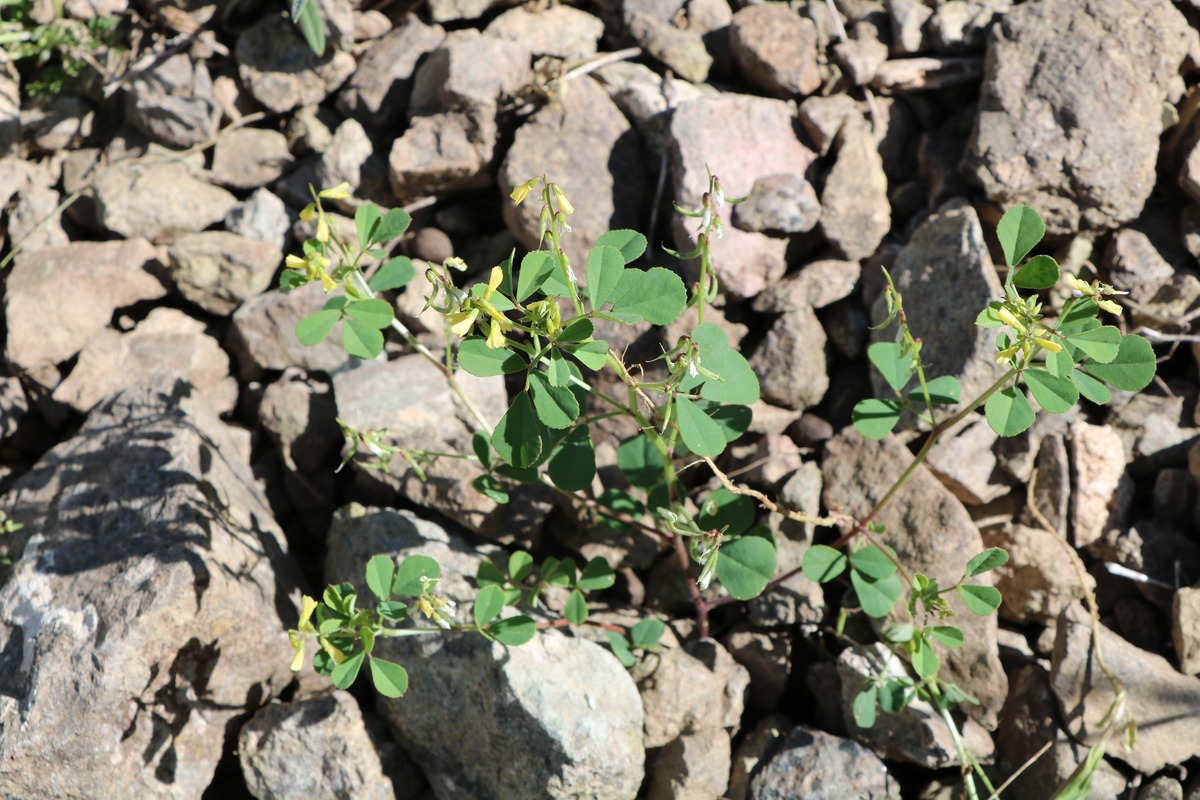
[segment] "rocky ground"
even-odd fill
[[[1136,750],[1111,741],[1090,798],[1200,798],[1200,508],[1195,333],[1200,251],[1200,4],[1193,0],[797,0],[782,2],[627,0],[514,6],[493,0],[364,3],[322,0],[330,50],[314,58],[278,1],[217,4],[66,0],[68,18],[121,15],[120,51],[94,51],[79,83],[33,98],[30,61],[0,63],[0,201],[11,264],[4,273],[5,368],[0,379],[0,509],[25,527],[0,541],[13,566],[0,570],[0,786],[7,797],[751,798],[956,797],[960,789],[950,735],[928,706],[858,729],[849,707],[865,676],[889,656],[855,615],[846,631],[862,645],[831,635],[844,592],[799,578],[752,602],[722,607],[710,638],[695,637],[673,555],[637,532],[589,529],[548,494],[526,493],[502,508],[470,488],[471,463],[438,461],[423,482],[398,459],[388,474],[355,466],[334,474],[344,446],[335,417],[359,428],[387,428],[398,446],[469,450],[470,428],[438,372],[395,342],[373,363],[352,361],[335,342],[302,348],[292,328],[324,302],[316,287],[284,295],[273,288],[284,256],[312,233],[298,217],[309,185],[351,184],[355,199],[409,208],[415,223],[397,250],[433,262],[462,256],[477,274],[539,238],[536,211],[507,202],[513,186],[545,173],[572,197],[574,261],[609,227],[645,230],[652,244],[689,248],[690,229],[669,206],[698,202],[709,163],[730,195],[752,194],[731,213],[715,251],[725,328],[750,358],[764,389],[749,437],[727,456],[727,466],[797,509],[859,511],[903,468],[912,434],[871,444],[848,427],[851,406],[874,391],[864,353],[882,309],[880,264],[891,268],[927,362],[976,391],[994,380],[991,337],[972,326],[979,307],[999,293],[994,225],[1005,207],[1026,202],[1043,214],[1059,261],[1129,290],[1124,326],[1156,343],[1160,379],[1142,394],[1040,421],[1024,435],[999,442],[981,417],[942,442],[883,520],[906,564],[952,581],[983,545],[1008,548],[1000,620],[980,621],[948,668],[983,703],[963,719],[967,743],[1002,778],[1047,747],[1005,797],[1048,798],[1085,755],[1112,694],[1096,671],[1084,588],[1093,589],[1101,610],[1100,646],[1139,726]],[[405,641],[412,688],[403,700],[329,691],[325,678],[288,672],[300,593],[360,576],[373,553],[426,553],[442,561],[448,594],[468,603],[477,565],[515,548],[609,559],[621,576],[598,618],[624,624],[651,615],[669,622],[665,652],[626,671],[590,630],[547,634],[508,652],[466,634]],[[445,347],[439,320],[423,310],[419,280],[394,298],[397,313],[435,347]],[[797,566],[818,530],[777,527],[781,570]],[[467,384],[484,415],[496,420],[509,400],[499,377]],[[662,334],[642,329],[628,343],[653,357]],[[694,275],[655,246],[648,259]]]

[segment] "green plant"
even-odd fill
[[[323,56],[326,48],[326,39],[324,25],[319,9],[315,0],[291,0],[290,15],[311,49],[319,57]]]
[[[25,68],[28,74],[23,84],[24,92],[31,97],[59,95],[93,72],[103,75],[107,72],[96,60],[100,54],[118,48],[123,37],[118,29],[121,21],[117,16],[101,17],[85,21],[64,18],[59,3],[54,4],[55,17],[50,21],[39,22],[33,18],[33,3],[28,0],[0,0],[0,45],[12,60]]]
[[[1036,292],[1054,287],[1061,278],[1054,259],[1039,254],[1022,264],[1045,230],[1035,211],[1021,205],[1004,215],[997,232],[1009,269],[1002,295],[979,314],[977,325],[998,329],[996,359],[1007,368],[1001,378],[976,397],[962,403],[960,383],[949,375],[926,379],[920,341],[910,331],[900,295],[887,275],[888,324],[897,323],[895,341],[872,344],[868,356],[896,396],[859,402],[852,422],[866,437],[883,438],[908,412],[930,429],[912,463],[861,520],[835,514],[824,518],[780,508],[771,498],[733,482],[714,461],[747,430],[760,385],[748,362],[703,314],[718,290],[709,241],[721,233],[720,209],[728,199],[712,174],[700,209],[680,211],[699,220],[696,249],[678,256],[699,261],[700,276],[690,293],[674,271],[632,266],[645,253],[646,238],[630,230],[601,235],[585,260],[586,288],[581,288],[562,245],[574,209],[558,185],[538,177],[512,190],[514,203],[539,196],[542,240],[538,249],[491,268],[485,281],[461,289],[455,282],[458,260],[427,269],[428,305],[445,316],[448,355],[441,360],[410,333],[376,293],[402,287],[417,274],[406,257],[388,258],[387,245],[408,227],[408,214],[362,205],[355,214],[357,243],[342,242],[332,231],[322,200],[348,196],[346,186],[316,192],[302,216],[317,227],[300,256],[290,256],[280,285],[285,291],[318,280],[327,291],[343,290],[296,327],[301,342],[314,345],[341,327],[342,344],[352,354],[369,359],[382,352],[384,331],[390,329],[441,370],[479,424],[470,455],[481,467],[474,488],[503,504],[516,483],[543,483],[596,512],[604,525],[636,527],[673,546],[695,607],[700,635],[707,635],[709,612],[726,603],[750,599],[802,572],[815,581],[830,582],[847,573],[863,613],[881,622],[878,636],[911,664],[913,674],[869,680],[853,706],[859,725],[872,725],[878,708],[897,712],[918,697],[930,701],[950,727],[962,762],[995,791],[960,737],[951,709],[974,698],[939,677],[941,649],[962,646],[964,631],[949,623],[952,592],[972,614],[992,615],[1002,602],[998,590],[971,580],[1006,563],[1009,554],[992,547],[969,560],[960,579],[950,587],[906,568],[884,541],[887,531],[874,519],[912,476],[942,434],[981,408],[995,432],[1008,437],[1025,430],[1035,417],[1025,390],[1048,412],[1063,413],[1082,397],[1103,403],[1111,397],[1104,383],[1135,392],[1150,383],[1156,366],[1149,343],[1098,321],[1099,312],[1118,313],[1112,286],[1066,278],[1075,293],[1054,320],[1046,315]],[[302,624],[293,633],[300,661],[306,637],[321,642],[315,668],[347,687],[380,636],[403,635],[387,626],[421,613],[438,624],[403,633],[471,630],[511,646],[528,639],[537,627],[590,624],[586,593],[613,585],[613,570],[597,558],[578,571],[574,562],[551,558],[536,568],[531,555],[519,552],[510,557],[506,571],[490,563],[479,570],[471,623],[459,622],[448,603],[433,594],[440,571],[435,561],[406,559],[395,576],[391,558],[377,555],[367,566],[367,583],[380,605],[373,614],[357,609],[350,585],[329,588],[322,603],[306,598]],[[596,336],[595,321],[666,326],[694,307],[698,323],[659,357],[666,369],[649,379]],[[837,541],[809,548],[802,567],[777,577],[773,532],[756,522],[760,506],[801,522],[843,528]],[[616,464],[632,488],[590,492],[597,471],[590,424],[617,414],[634,420],[640,432],[619,444]],[[512,376],[520,388],[502,418],[492,426],[457,386],[457,369],[482,377]],[[627,630],[604,624],[613,650],[625,664],[632,663],[634,649],[653,652],[662,626],[649,619]],[[366,448],[386,463],[398,451],[413,465],[465,454],[388,449],[377,432],[357,432],[342,424],[353,449]],[[720,484],[694,507],[675,466],[682,457],[703,463]],[[551,586],[567,591],[558,618],[536,622],[527,612],[502,617],[505,606],[528,611],[542,606]],[[403,693],[402,667],[370,661],[377,689],[391,697]],[[618,397],[600,390],[590,377],[610,369],[624,389]],[[361,266],[368,255],[383,262],[369,277]],[[966,773],[968,794],[977,798],[973,775]],[[407,606],[393,596],[417,598]]]

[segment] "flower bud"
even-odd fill
[[[322,198],[335,199],[347,199],[350,195],[350,188],[348,182],[344,182],[334,187],[321,191],[318,196]]]
[[[997,318],[1019,332],[1026,333],[1026,328],[1007,307],[1001,307],[996,313]]]
[[[1063,349],[1061,344],[1049,338],[1035,337],[1034,342],[1042,348],[1052,353],[1058,353]]]
[[[1122,306],[1111,300],[1106,299],[1097,301],[1098,307],[1103,310],[1115,315],[1120,315],[1122,312]]]

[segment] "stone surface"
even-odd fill
[[[990,39],[978,119],[966,153],[965,166],[993,202],[1006,207],[1022,202],[1040,210],[1050,232],[1058,234],[1114,226],[1138,216],[1155,183],[1155,168],[1163,126],[1162,102],[1168,98],[1169,85],[1197,36],[1167,0],[1087,0],[1077,3],[1020,4],[1002,18]],[[1056,32],[1071,29],[1070,41],[1063,41]],[[1113,108],[1122,109],[1114,125]]]
[[[791,731],[795,726],[784,714],[774,713],[764,718],[742,738],[734,754],[728,789],[725,797],[729,800],[747,800],[751,777],[760,765],[776,752],[780,743]]]
[[[723,796],[727,788],[731,762],[731,745],[729,733],[722,728],[712,727],[682,735],[664,747],[653,763],[653,773],[646,800],[706,800]]]
[[[76,354],[95,335],[107,326],[116,310],[139,302],[164,297],[167,291],[154,248],[142,238],[116,242],[81,242],[19,254],[6,281],[5,311],[7,331],[5,356],[10,363],[30,370],[64,361]]]
[[[822,85],[818,61],[816,28],[811,20],[801,16],[784,4],[763,3],[747,5],[734,14],[729,34],[733,57],[747,81],[767,94],[785,99],[797,94],[804,95],[812,94]]]
[[[742,230],[760,232],[804,233],[814,228],[820,218],[821,208],[815,190],[802,176],[790,174],[780,174],[763,177],[756,181],[748,199],[734,207],[732,217],[734,224]]]
[[[273,244],[282,252],[290,241],[291,221],[286,207],[281,198],[264,188],[252,192],[249,197],[231,209],[224,218],[223,225],[228,232],[249,239],[260,239]]]
[[[515,95],[533,78],[529,64],[529,51],[517,42],[484,36],[477,31],[467,29],[447,34],[441,44],[426,57],[416,71],[412,93],[410,116],[438,112],[493,113],[501,97]]]
[[[98,223],[106,229],[127,238],[142,237],[155,242],[166,242],[181,234],[201,231],[224,217],[238,201],[234,195],[199,178],[183,163],[150,157],[144,160],[125,162],[101,169],[95,178],[94,193]]]
[[[334,692],[323,696],[308,697],[289,703],[273,703],[261,709],[242,727],[238,737],[238,751],[242,775],[252,796],[275,800],[338,800],[351,797],[367,800],[392,800],[396,796],[390,779],[384,775],[378,754],[365,728],[362,715],[355,700],[345,692]]]
[[[285,541],[248,467],[249,439],[206,414],[188,415],[149,392],[126,395],[92,413],[74,438],[51,449],[6,497],[7,510],[26,524],[17,543],[7,536],[8,555],[20,555],[0,593],[0,684],[0,752],[6,792],[22,797],[92,797],[100,784],[106,796],[194,798],[205,792],[223,755],[226,725],[279,693],[290,682],[287,628],[297,617],[288,593],[296,578],[287,560]],[[47,769],[47,764],[69,764],[73,769]]]
[[[215,182],[232,189],[258,189],[281,177],[292,165],[293,157],[288,149],[287,138],[280,132],[268,129],[244,127],[225,133],[214,145],[211,173]]]
[[[707,50],[703,36],[706,32],[698,17],[702,15],[703,3],[686,4],[680,0],[627,0],[621,4],[622,21],[629,38],[647,54],[687,81],[698,83],[706,80],[713,65],[714,58]]]
[[[799,725],[777,744],[775,754],[758,768],[750,782],[749,799],[754,800],[785,800],[802,797],[811,800],[835,800],[851,797],[867,800],[899,800],[899,785],[890,775],[886,766],[876,756],[853,741],[836,737],[815,728]]]
[[[1110,426],[1098,426],[1079,421],[1071,425],[1069,442],[1074,480],[1071,492],[1071,524],[1075,547],[1084,547],[1102,538],[1109,530],[1123,528],[1127,523],[1127,517],[1133,498],[1133,480],[1126,472],[1125,452],[1118,434]]]
[[[172,278],[183,296],[210,313],[225,316],[232,314],[243,302],[267,289],[282,260],[282,251],[272,243],[258,239],[249,239],[224,231],[207,231],[181,236],[172,243],[168,250]]]
[[[152,69],[137,74],[126,86],[125,116],[128,121],[156,141],[169,147],[183,149],[208,141],[214,137],[219,127],[221,110],[213,94],[213,84],[206,65],[203,61],[193,63],[187,54],[179,53],[157,63]]]
[[[36,153],[51,153],[76,147],[94,132],[95,113],[85,98],[61,94],[56,96],[38,98],[22,106],[19,121],[22,139],[30,150]]]
[[[983,540],[965,508],[923,467],[919,467],[899,494],[874,518],[888,528],[882,542],[894,548],[899,559],[907,568],[937,580],[941,586],[953,586],[961,577],[968,560],[984,550]],[[912,461],[911,453],[891,435],[879,442],[871,442],[850,428],[826,443],[826,459],[823,465],[824,505],[860,519],[867,514]],[[956,596],[949,598],[950,608],[956,613],[955,624],[965,631],[965,646],[942,653],[942,675],[982,701],[980,706],[967,706],[963,711],[992,730],[996,725],[996,712],[1007,693],[1007,680],[999,662],[995,616],[982,617],[969,613]],[[983,585],[991,584],[991,575],[986,573],[972,580]]]
[[[28,401],[17,377],[6,375],[0,378],[0,443],[14,434],[28,410]]]
[[[580,9],[564,5],[554,5],[543,8],[516,7],[503,12],[492,21],[483,32],[487,36],[518,43],[535,56],[543,55],[568,60],[584,59],[596,55],[598,43],[604,32],[604,24],[600,19]]]
[[[788,273],[779,281],[769,286],[754,299],[753,309],[761,313],[783,313],[807,306],[816,309],[821,309],[852,295],[858,285],[861,274],[861,268],[858,262],[833,259],[823,259],[806,264],[797,272]]]
[[[56,190],[44,184],[30,184],[17,193],[17,201],[8,213],[7,235],[12,242],[22,242],[22,250],[26,252],[43,248],[63,246],[69,243],[69,238],[62,225],[60,215],[55,211],[63,199]]]
[[[495,122],[490,118],[477,119],[463,113],[447,113],[416,117],[403,136],[395,140],[389,155],[388,174],[392,191],[402,204],[424,196],[450,191],[482,188],[491,181],[487,170],[493,158],[496,138]]]
[[[1200,675],[1200,589],[1194,587],[1178,589],[1174,595],[1172,607],[1172,639],[1181,672],[1188,675]]]
[[[20,76],[10,56],[6,52],[0,58],[0,156],[7,156],[15,150],[21,135],[21,120],[20,107],[21,103]]]
[[[266,370],[280,370],[294,366],[308,370],[333,373],[346,368],[353,363],[353,359],[346,353],[337,334],[312,347],[303,346],[294,335],[295,325],[306,316],[321,310],[326,300],[319,284],[314,283],[287,293],[270,291],[243,304],[234,315],[228,336],[227,346],[238,362],[240,375],[245,379],[257,378]]]
[[[983,537],[985,546],[1002,548],[1010,554],[1009,562],[995,570],[995,585],[1004,598],[999,613],[1002,618],[1019,623],[1032,622],[1051,624],[1062,610],[1072,603],[1083,598],[1084,593],[1080,580],[1081,572],[1088,586],[1095,590],[1095,581],[1086,571],[1080,561],[1068,553],[1068,544],[1054,542],[1055,534],[1036,528],[1017,524],[1010,527],[995,527],[984,530]]]
[[[759,378],[762,397],[765,401],[787,408],[801,411],[820,402],[829,386],[825,353],[826,336],[816,316],[809,307],[802,306],[779,316],[750,360],[751,365]]]
[[[805,99],[799,106],[799,116],[802,126],[815,150],[823,157],[830,151],[838,135],[846,124],[862,118],[862,113],[853,98],[845,94],[835,94],[827,97],[816,95]]]
[[[371,128],[384,128],[403,120],[407,113],[414,73],[421,58],[439,46],[445,37],[445,31],[438,25],[426,25],[415,15],[406,15],[401,23],[367,49],[360,59],[357,67],[337,97],[337,110]]]
[[[350,53],[331,47],[325,59],[317,58],[289,18],[281,14],[264,14],[238,37],[235,51],[240,79],[256,100],[271,112],[283,114],[299,106],[321,103],[331,93],[340,87],[355,70],[356,62]]]
[[[736,729],[740,725],[750,675],[716,640],[705,639],[690,641],[680,648],[666,650],[661,653],[655,671],[638,682],[645,714],[645,747],[650,748],[662,747],[684,734],[715,728]]]
[[[836,161],[826,180],[822,195],[820,228],[828,242],[845,258],[852,260],[864,259],[875,251],[891,227],[891,213],[887,193],[887,178],[874,136],[865,124],[852,123],[844,130]]]
[[[826,606],[822,586],[800,573],[792,577],[778,587],[755,598],[749,602],[748,617],[751,624],[761,626],[790,626],[798,623],[819,624],[825,616]],[[820,468],[816,462],[810,461],[802,464],[778,487],[777,500],[785,508],[815,515],[819,512],[822,484]],[[801,524],[773,514],[768,520],[768,525],[774,532],[776,543],[776,574],[780,575],[800,567],[804,556],[812,540],[814,526]]]
[[[643,779],[642,711],[633,681],[611,652],[591,642],[545,632],[520,647],[506,648],[469,632],[377,640],[376,654],[408,667],[411,685],[404,699],[379,701],[378,708],[405,749],[422,765],[438,797],[519,800],[523,798],[627,798],[635,795]],[[360,596],[368,596],[362,573],[368,558],[378,553],[394,554],[398,561],[414,553],[435,558],[443,567],[438,593],[457,602],[466,614],[476,593],[472,580],[484,556],[470,547],[460,533],[408,512],[351,506],[338,511],[330,536],[325,576],[329,581],[353,581]],[[508,556],[494,553],[501,564]]]
[[[738,625],[721,640],[731,655],[749,672],[750,680],[747,707],[753,711],[770,711],[776,708],[784,692],[791,669],[792,642],[787,632],[763,632],[754,630],[745,625]]]
[[[929,453],[926,465],[957,498],[968,505],[981,505],[992,501],[1008,493],[1011,487],[1004,481],[992,448],[998,438],[983,416],[974,416],[965,424],[943,435]]]

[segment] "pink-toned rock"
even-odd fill
[[[1070,427],[1070,448],[1075,478],[1072,492],[1071,519],[1075,547],[1084,547],[1100,539],[1111,529],[1124,527],[1133,497],[1133,481],[1126,473],[1126,455],[1120,436],[1110,427],[1093,425],[1080,421]]]
[[[796,94],[809,95],[821,86],[821,76],[817,59],[817,32],[814,23],[782,3],[761,3],[744,7],[734,14],[730,30],[730,44],[734,59],[749,82],[760,90],[777,97],[787,98]]]

